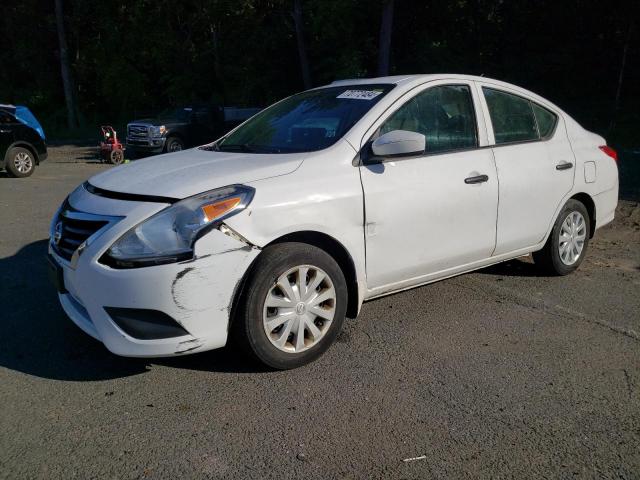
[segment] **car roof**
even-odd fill
[[[544,105],[550,106],[559,111],[564,113],[560,108],[548,100],[533,92],[522,87],[502,81],[482,76],[440,73],[438,74],[420,74],[350,79],[337,80],[326,86],[342,86],[372,84],[389,84],[396,85],[402,94],[414,87],[427,82],[441,80],[456,80],[481,82],[493,86],[507,89],[530,98]]]
[[[331,83],[331,85],[367,84],[394,84],[399,85],[408,83],[412,83],[416,81],[430,81],[442,79],[449,79],[480,80],[487,80],[483,77],[458,74],[423,74],[401,75],[377,77],[345,79],[337,80]]]
[[[412,83],[422,83],[428,81],[450,79],[454,79],[472,81],[480,81],[503,84],[506,86],[514,86],[498,80],[492,79],[482,76],[459,74],[440,73],[436,74],[421,74],[401,75],[377,77],[364,78],[342,79],[336,80],[329,85],[334,86],[368,84],[389,84],[402,85]]]
[[[16,109],[16,106],[9,104],[1,104],[0,102],[0,109],[12,114],[15,113]]]

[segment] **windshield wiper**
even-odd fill
[[[221,145],[216,145],[218,151],[225,151],[242,152],[251,153],[256,151],[251,145],[247,144],[223,144]]]

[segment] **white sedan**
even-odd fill
[[[590,133],[554,104],[522,88],[486,78],[457,75],[415,75],[340,81],[287,98],[269,107],[211,145],[127,164],[96,175],[72,192],[52,220],[49,252],[52,276],[65,312],[80,328],[118,355],[142,357],[179,355],[223,347],[231,336],[254,357],[275,369],[294,368],[316,359],[333,343],[346,317],[356,317],[364,301],[532,253],[536,264],[549,274],[566,275],[580,266],[595,230],[613,220],[618,196],[617,155],[599,135]]]

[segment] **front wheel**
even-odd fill
[[[166,152],[169,153],[176,152],[180,151],[184,149],[184,144],[180,138],[174,137],[169,137],[166,142],[165,149]]]
[[[588,247],[590,231],[590,218],[586,207],[579,201],[571,199],[565,205],[558,216],[546,243],[542,250],[533,253],[534,263],[546,273],[554,275],[566,275],[577,269],[584,259]]]
[[[233,327],[233,332],[238,342],[254,357],[271,368],[280,369],[289,369],[301,366],[314,360],[324,353],[334,341],[340,331],[345,318],[347,303],[347,291],[346,282],[342,271],[334,259],[324,251],[311,245],[291,242],[278,244],[266,248],[257,260],[245,287],[244,292]]]

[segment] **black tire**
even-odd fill
[[[109,159],[110,163],[115,165],[119,165],[123,163],[124,161],[124,154],[123,150],[119,149],[115,149],[110,152]]]
[[[533,253],[533,258],[536,265],[542,272],[551,275],[561,276],[570,274],[577,269],[584,259],[588,248],[590,232],[590,218],[586,207],[580,202],[574,199],[570,199],[561,210],[557,218],[547,241],[542,250]],[[576,260],[569,265],[562,260],[559,249],[560,236],[563,223],[574,213],[580,214],[584,220],[584,231],[585,235],[583,248]]]
[[[5,167],[10,176],[17,178],[24,178],[32,175],[35,169],[36,161],[32,152],[22,147],[12,147],[7,153],[5,160]],[[29,166],[25,167],[25,162],[27,162]]]
[[[174,136],[168,138],[165,144],[164,150],[166,153],[170,153],[180,151],[184,149],[184,142],[179,138]]]
[[[335,340],[341,329],[345,318],[348,294],[345,278],[339,266],[331,256],[319,248],[307,244],[290,242],[269,246],[260,255],[249,273],[236,313],[231,332],[237,345],[238,344],[255,359],[272,368],[281,370],[299,367],[313,361],[323,354]],[[300,352],[285,352],[277,348],[268,337],[263,322],[263,315],[265,311],[265,300],[279,277],[291,269],[303,265],[312,266],[323,270],[329,278],[335,292],[334,317],[318,341]],[[317,325],[322,326],[322,319]],[[299,314],[293,313],[295,319]],[[308,331],[302,337],[306,338]]]

